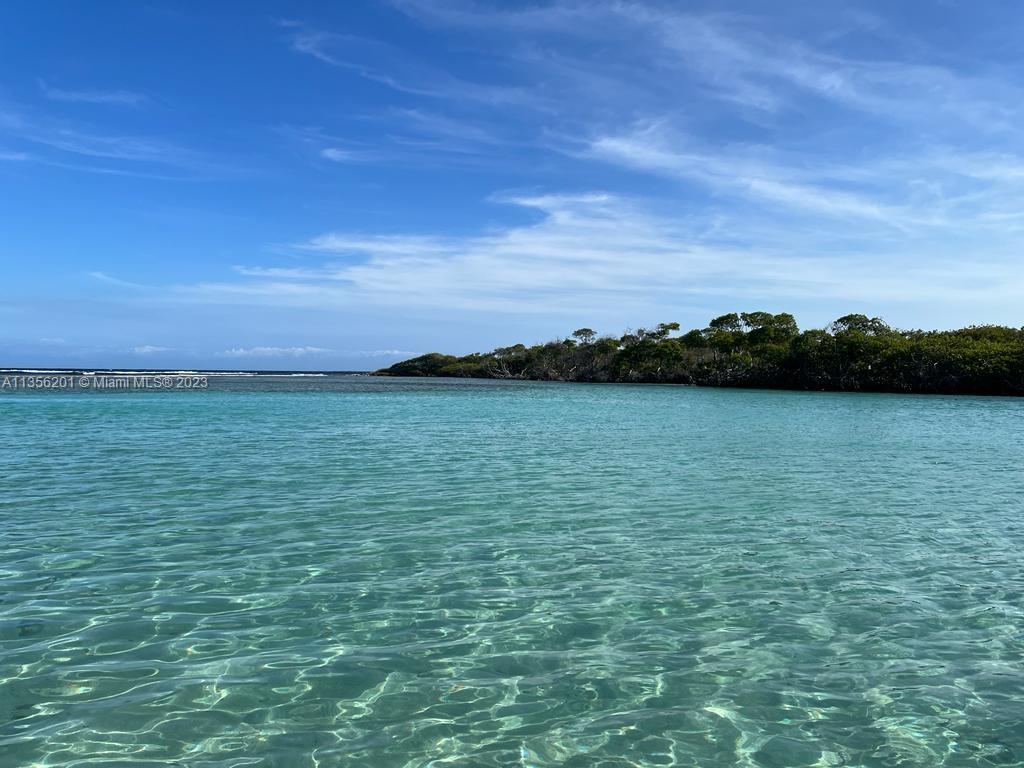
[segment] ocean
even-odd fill
[[[1001,398],[822,393],[327,375],[211,377],[203,390],[0,391],[0,767],[186,766],[192,768],[361,766],[369,768],[717,766],[1021,766],[1024,757],[1024,400]]]

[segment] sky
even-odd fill
[[[429,351],[463,353],[563,337],[582,325],[606,334],[671,321],[690,329],[728,311],[792,311],[803,328],[820,327],[850,311],[881,316],[898,328],[946,328],[989,323],[1024,326],[1024,58],[1024,17],[1014,1],[715,2],[414,0],[323,2],[11,2],[0,7],[0,366],[366,370]]]

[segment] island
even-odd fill
[[[600,336],[591,328],[578,328],[569,337],[531,346],[520,344],[462,356],[431,353],[408,359],[374,373],[381,376],[490,378],[572,382],[681,384],[701,386],[937,394],[1024,395],[1024,328],[985,325],[953,330],[896,330],[879,318],[848,313],[823,329],[800,330],[792,314],[757,311],[725,314],[711,320],[707,327],[680,334],[680,324],[671,322],[629,331],[620,336]]]

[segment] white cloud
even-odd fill
[[[437,99],[463,99],[490,105],[522,105],[531,102],[533,97],[528,91],[521,88],[473,82],[455,77],[423,60],[414,58],[403,49],[380,41],[349,34],[343,34],[317,29],[296,21],[282,21],[279,25],[288,31],[288,36],[292,49],[329,65],[350,71],[361,77],[401,93]]]
[[[556,150],[582,161],[598,160],[700,184],[713,196],[729,195],[805,217],[848,218],[902,232],[918,223],[956,222],[967,196],[982,197],[968,215],[996,220],[1012,217],[996,191],[968,187],[938,164],[934,149],[945,146],[965,155],[986,142],[1014,157],[1023,151],[1020,114],[1024,88],[997,68],[954,68],[949,57],[886,25],[884,19],[852,9],[826,21],[816,35],[793,35],[791,26],[772,14],[702,13],[678,5],[596,0],[591,3],[563,0],[528,6],[395,0],[395,5],[419,23],[471,35],[477,50],[485,50],[497,88],[521,94],[513,111],[508,101],[475,98],[473,87],[432,71],[428,87],[408,86],[420,77],[408,56],[384,44],[288,23],[293,48],[409,93],[441,100],[445,109],[393,108],[382,113],[396,128],[382,135],[381,144],[400,144],[420,154],[446,153],[446,163],[472,157],[514,158],[518,149]],[[872,43],[855,49],[841,44],[851,29]],[[829,168],[824,159],[848,158],[848,168]],[[882,154],[906,159],[900,174]],[[751,135],[774,147],[775,156],[756,157],[767,152]],[[721,126],[742,140],[723,140]],[[700,135],[702,142],[678,139]]]
[[[807,299],[840,302],[1013,304],[1024,290],[1018,250],[1024,217],[1016,203],[1024,192],[1024,144],[1020,127],[1021,86],[997,67],[956,67],[953,56],[910,44],[881,20],[847,13],[835,23],[846,29],[853,23],[868,45],[844,46],[842,34],[812,21],[799,32],[768,8],[759,19],[732,13],[699,13],[681,4],[565,0],[525,5],[398,0],[398,6],[421,23],[465,32],[480,65],[463,79],[414,59],[408,49],[288,22],[282,23],[289,43],[311,67],[334,66],[340,85],[351,75],[379,84],[388,103],[376,114],[347,116],[381,125],[353,142],[341,127],[283,129],[308,157],[339,163],[413,159],[433,153],[452,165],[488,157],[504,159],[540,188],[493,199],[517,207],[516,225],[481,226],[474,233],[453,235],[443,214],[436,228],[415,234],[342,229],[313,236],[289,250],[287,263],[246,263],[232,273],[169,289],[175,300],[352,311],[409,309],[408,318],[453,312],[600,314],[610,306],[626,311],[679,307],[693,297]],[[148,163],[175,156],[175,148],[152,141],[0,113],[0,126],[42,154]],[[225,350],[226,357],[326,355],[317,347],[242,347]],[[551,194],[553,185],[580,186],[591,181],[628,192]],[[92,278],[123,288],[145,287],[96,271]]]
[[[415,353],[407,350],[395,349],[377,349],[375,350],[359,350],[346,353],[353,356],[362,357],[380,357],[403,356],[411,356]]]
[[[172,349],[168,347],[152,345],[142,345],[135,347],[131,350],[133,354],[142,355],[146,355],[172,351]]]
[[[83,103],[136,106],[149,101],[148,97],[140,93],[124,90],[109,90],[87,89],[72,90],[57,88],[40,79],[38,83],[45,97],[51,100],[76,103]]]
[[[353,161],[355,154],[351,151],[333,147],[321,149],[320,153],[321,157],[331,161],[340,163]]]
[[[1011,301],[1024,287],[1024,277],[1016,267],[1014,250],[966,263],[945,231],[916,233],[911,237],[900,231],[866,254],[855,240],[863,229],[863,220],[838,217],[830,227],[781,232],[772,216],[750,211],[731,213],[699,207],[670,216],[652,213],[636,201],[604,193],[505,198],[507,202],[542,214],[536,222],[466,237],[403,236],[329,232],[303,246],[313,253],[358,255],[354,261],[300,267],[242,267],[239,280],[203,283],[182,289],[191,300],[359,310],[368,307],[424,308],[448,312],[601,314],[611,305],[644,313],[651,307],[679,307],[695,296],[718,296],[904,302]]]
[[[228,169],[201,152],[177,144],[157,136],[130,135],[53,117],[7,104],[0,100],[0,134],[34,146],[36,151],[31,155],[18,151],[13,159],[29,160],[54,167],[112,175],[136,176],[179,181],[183,176],[156,175],[152,170],[158,168],[197,173],[224,172]]]
[[[993,227],[993,222],[1019,219],[1019,212],[1011,203],[1024,192],[1024,157],[1008,151],[1002,153],[959,151],[935,145],[912,151],[875,154],[856,164],[833,158],[813,159],[801,153],[751,144],[715,147],[657,125],[647,125],[616,135],[598,136],[580,153],[584,156],[661,177],[677,179],[739,206],[744,201],[760,210],[776,212],[776,229],[779,233],[810,225],[839,237],[857,232],[861,238],[869,232],[878,238],[889,238],[898,233],[937,237],[940,230],[953,231],[988,247],[1010,245],[1011,229]]]
[[[142,289],[146,286],[111,276],[101,271],[94,271],[87,273],[89,277],[109,285],[125,288],[138,289]]]
[[[901,226],[905,223],[906,211],[890,209],[866,196],[830,187],[827,183],[812,184],[799,182],[793,170],[784,166],[737,162],[723,154],[703,155],[681,155],[667,149],[644,145],[631,139],[616,139],[602,138],[594,142],[595,155],[657,174],[695,180],[717,189],[802,211],[836,217],[851,217],[879,221]]]
[[[273,346],[258,346],[246,348],[232,348],[220,353],[225,357],[240,358],[247,357],[302,357],[329,354],[333,350],[312,346],[277,347]]]
[[[888,28],[882,19],[848,9],[841,19],[832,19],[832,27],[852,26],[886,44],[887,55],[872,59],[854,57],[828,45],[844,35],[821,34],[815,47],[810,36],[789,37],[781,30],[787,25],[771,22],[771,8],[758,17],[732,12],[697,12],[684,5],[607,0],[583,3],[571,0],[519,7],[441,3],[434,0],[393,0],[394,4],[424,24],[470,32],[510,61],[544,71],[545,87],[586,98],[596,77],[603,84],[599,95],[626,102],[671,105],[677,101],[680,84],[688,79],[701,84],[706,93],[719,100],[755,110],[777,112],[792,108],[799,99],[816,98],[842,108],[871,113],[874,117],[942,129],[933,119],[941,114],[946,124],[988,129],[1018,129],[1022,89],[1010,78],[964,74],[935,62],[918,60],[931,53],[936,62],[946,60],[942,52],[924,51],[918,41]],[[588,105],[575,98],[568,102],[587,120],[594,108],[608,107],[609,101]]]
[[[389,137],[391,141],[399,145],[434,149],[451,152],[474,153],[507,144],[495,128],[442,114],[416,109],[399,109],[389,113],[387,117],[391,130]]]
[[[716,153],[704,153],[670,147],[649,129],[643,129],[631,135],[599,137],[591,143],[589,152],[592,156],[651,173],[695,181],[710,187],[759,200],[826,216],[863,218],[903,226],[906,222],[907,212],[889,207],[862,195],[834,188],[825,183],[813,184],[798,180],[809,176],[809,172],[742,157],[750,148],[740,147],[735,150]]]

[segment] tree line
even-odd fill
[[[376,372],[380,375],[525,379],[551,381],[664,383],[710,386],[849,391],[965,394],[1024,395],[1024,329],[987,325],[947,331],[896,330],[880,319],[853,313],[840,318],[824,329],[800,330],[792,314],[761,312],[728,313],[712,319],[707,327],[682,333],[678,323],[662,323],[653,328],[639,328],[617,336],[601,336],[589,328],[580,328],[566,338],[528,347],[522,344],[459,357],[431,352]]]

